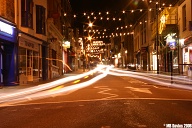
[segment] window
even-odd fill
[[[52,49],[52,64],[56,66],[56,51]]]
[[[186,29],[186,6],[185,4],[182,8],[182,14],[183,18],[182,16],[183,27],[183,31],[187,30]]]
[[[45,8],[43,6],[37,5],[36,6],[36,33],[39,34],[44,34],[45,35],[46,34],[45,31],[46,33],[45,28]]]
[[[21,0],[21,26],[26,27],[33,28],[33,0]]]

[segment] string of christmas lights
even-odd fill
[[[80,17],[84,17],[88,19],[90,19],[91,18],[97,20],[95,19],[102,20],[107,20],[120,21],[122,20],[121,17],[117,18],[114,16],[111,17],[111,15],[118,14],[123,14],[139,12],[148,11],[152,11],[157,9],[155,8],[150,8],[148,9],[139,9],[129,10],[125,10],[117,12],[118,11],[112,12],[114,11],[108,12],[110,11],[104,12],[100,12],[102,11],[96,12],[86,12],[82,13],[72,14],[73,17],[76,18],[79,16]],[[167,7],[172,8],[170,7],[172,7],[172,4],[168,4],[170,5],[166,6],[164,2],[162,5],[162,7],[159,7],[158,10],[161,10]],[[66,16],[71,15],[66,13],[66,12],[62,15]],[[149,2],[152,3],[152,1]],[[156,4],[158,4],[157,1]]]
[[[115,13],[111,11],[104,12],[98,11],[100,12],[87,12],[75,14],[73,14],[74,19],[75,18],[79,17],[84,18],[88,20],[97,20],[118,21],[122,21],[122,17],[124,16],[128,16],[128,14],[132,14],[137,12],[141,12],[141,13],[145,11],[156,11],[157,8],[149,8],[147,9],[142,9],[128,10],[118,11],[120,12],[115,11]],[[100,30],[91,28],[91,29],[84,30],[84,32],[88,32],[90,36],[92,32],[92,38],[94,39],[98,39],[107,38],[123,36],[130,35],[134,34],[135,33],[131,31],[129,32],[121,32],[124,31],[129,30],[134,26],[131,24],[129,25],[117,27],[111,31],[113,31],[113,33],[109,34],[104,33],[109,29],[104,29]],[[158,8],[159,11],[164,10],[162,9],[167,8],[171,9],[172,5],[173,4],[170,4],[167,6],[166,7],[164,2],[161,7]],[[141,21],[138,23],[142,25],[143,24],[148,22],[146,21]],[[67,13],[64,13],[64,16],[68,16]],[[150,0],[149,3],[151,3],[154,1]],[[119,16],[115,15],[117,14],[121,14]],[[155,4],[160,4],[156,2],[155,2]],[[144,1],[146,0],[141,0]]]

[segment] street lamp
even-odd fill
[[[88,26],[92,28],[93,24],[93,23],[90,22],[88,25],[90,25]]]

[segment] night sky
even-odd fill
[[[91,20],[89,21],[94,21],[94,24],[96,28],[101,29],[107,28],[114,29],[118,26],[124,26],[123,16],[122,11],[124,10],[128,10],[141,8],[146,7],[146,3],[145,3],[141,0],[69,0],[73,11],[73,13],[77,15],[76,22],[74,22],[74,26],[78,27],[79,25],[88,23],[89,22],[87,18],[83,17],[82,17],[84,12],[90,14],[93,12],[95,17],[100,18],[101,16],[106,19],[107,17],[119,19],[120,18],[122,18],[122,20],[120,23],[118,20],[114,21],[110,20],[109,21],[103,20],[102,21],[98,19],[98,20],[89,19]],[[133,16],[132,14],[130,22],[134,22],[134,18],[138,18],[138,16]],[[106,13],[108,10],[110,14],[108,15],[106,15]],[[98,15],[99,12],[103,13],[101,14],[103,15]]]
[[[126,17],[128,19],[127,23],[130,24],[135,24],[135,23],[144,12],[139,12],[138,10],[142,9],[147,11],[147,2],[142,0],[69,0],[74,14],[78,15],[77,16],[73,25],[73,26],[78,27],[83,25],[81,24],[85,24],[89,22],[89,21],[94,22],[94,27],[97,29],[110,29],[109,33],[113,32],[117,27],[125,26],[124,18]],[[162,2],[162,3],[165,2],[168,6],[170,3],[174,3],[179,0],[158,0]],[[93,18],[87,19],[87,17],[83,16],[83,14],[84,12],[91,16],[92,11],[95,14],[91,17]],[[110,17],[111,20],[107,21],[108,20],[99,20],[100,16],[101,17],[105,18]],[[122,18],[122,21],[119,22],[118,20],[114,21],[113,22],[112,18],[117,18],[115,19]],[[130,10],[137,10],[136,12],[132,13],[130,13]],[[127,11],[126,14],[126,15],[122,13],[123,10]],[[109,11],[109,15],[106,15],[106,12]],[[93,17],[97,17],[97,20],[94,20]],[[155,3],[156,0],[151,0]],[[98,15],[99,12],[101,12],[101,15]]]
[[[118,11],[121,10],[126,9],[134,4],[133,0],[70,0],[71,5],[73,10],[75,11],[73,12],[77,12],[92,11],[107,11],[114,10]],[[140,0],[135,0],[138,1],[142,1]]]

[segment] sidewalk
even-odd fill
[[[73,76],[87,72],[89,70],[85,70],[83,73],[83,69],[79,69],[76,71],[70,72],[63,75],[59,77],[43,81],[44,80],[37,82],[33,82],[25,84],[14,86],[4,86],[1,88],[0,89],[0,95],[2,95],[4,93],[9,93],[22,89],[33,87],[38,85],[43,84],[57,80],[63,78],[70,76]]]

